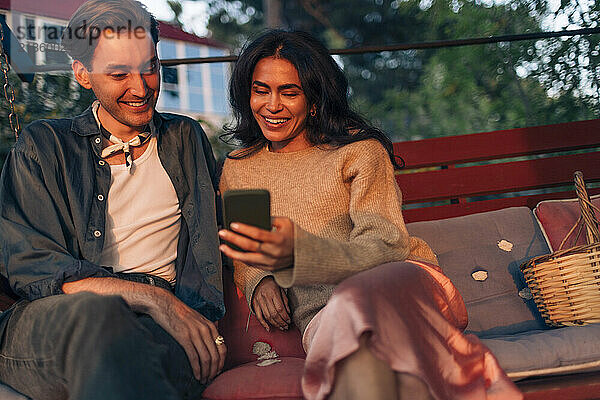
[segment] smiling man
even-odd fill
[[[205,385],[223,369],[226,347],[213,322],[224,315],[215,210],[215,163],[208,140],[197,122],[181,116],[156,113],[155,108],[160,90],[160,68],[156,50],[158,39],[157,22],[140,3],[132,0],[90,0],[74,13],[63,35],[63,44],[73,59],[72,67],[78,84],[93,91],[97,99],[82,115],[67,119],[37,121],[25,128],[5,163],[0,184],[0,239],[3,243],[0,270],[21,300],[10,310],[0,315],[0,380],[34,399],[165,399],[198,398]]]

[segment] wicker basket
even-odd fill
[[[553,326],[566,326],[600,322],[600,236],[598,232],[598,225],[594,213],[595,208],[590,201],[586,191],[582,174],[578,170],[575,174],[575,186],[582,214],[579,219],[561,243],[559,250],[547,255],[538,256],[521,265],[522,270],[537,306],[546,323]],[[587,245],[561,250],[568,237],[575,231],[577,227],[585,228]]]

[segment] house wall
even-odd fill
[[[159,111],[172,112],[187,115],[193,118],[207,121],[206,127],[208,131],[214,131],[221,126],[229,114],[226,89],[229,77],[229,63],[224,63],[181,65],[174,67],[162,67],[162,90],[157,107]],[[67,1],[58,12],[51,13],[44,7],[40,7],[40,14],[32,13],[35,8],[30,0],[24,0],[20,7],[14,8],[6,7],[7,0],[0,0],[0,15],[4,15],[9,25],[36,65],[51,64],[65,64],[70,62],[69,57],[61,50],[59,37],[68,20],[51,16],[54,15],[69,15],[82,1]],[[221,45],[209,39],[198,37],[161,22],[161,38],[158,48],[159,59],[195,57],[207,57],[228,55],[228,50]],[[44,3],[36,0],[36,4]]]
[[[174,67],[163,67],[162,74],[163,85],[158,105],[158,109],[174,112],[179,112],[206,120],[213,124],[220,125],[229,113],[227,90],[229,75],[229,63],[212,63],[210,64],[199,64],[181,65]],[[166,39],[159,42],[159,57],[162,59],[223,56],[227,54],[226,50],[187,42]]]

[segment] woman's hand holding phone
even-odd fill
[[[288,217],[273,217],[272,222],[273,230],[269,231],[245,224],[233,221],[230,225],[230,230],[226,229],[219,230],[219,235],[223,240],[236,246],[244,251],[233,250],[228,244],[221,244],[219,248],[225,255],[231,258],[242,262],[248,265],[268,271],[275,271],[293,265],[294,249],[294,224]]]

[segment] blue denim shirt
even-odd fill
[[[103,246],[106,217],[106,200],[110,184],[110,167],[100,156],[102,143],[101,133],[89,107],[83,114],[71,119],[43,120],[32,123],[24,129],[5,163],[0,180],[0,241],[2,245],[0,260],[0,272],[9,280],[12,290],[20,297],[31,300],[62,293],[62,283],[90,277],[113,277],[112,268],[98,264]],[[221,258],[219,250],[215,209],[216,165],[208,140],[197,122],[182,116],[155,113],[154,122],[158,135],[157,140],[159,157],[175,188],[182,213],[182,220],[176,264],[175,296],[213,321],[221,318],[225,312],[222,293]],[[0,328],[8,315],[8,311],[0,315]]]

